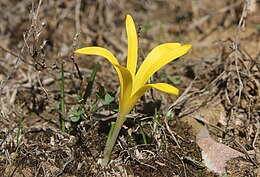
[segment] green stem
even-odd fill
[[[62,61],[61,68],[61,123],[62,127],[61,127],[63,134],[65,131],[65,116],[66,112],[65,107],[65,101],[64,86],[64,64]]]
[[[137,124],[139,124],[140,130],[142,137],[144,145],[145,144],[147,144],[147,141],[145,133],[142,127],[140,122]]]
[[[106,145],[104,152],[104,158],[102,160],[101,166],[103,166],[103,167],[107,165],[109,161],[111,153],[115,144],[117,138],[122,126],[126,119],[126,115],[124,114],[119,114],[118,116],[115,124],[111,126],[111,132],[109,132],[109,135],[107,140]]]

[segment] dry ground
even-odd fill
[[[206,151],[198,142],[198,131],[206,127],[215,141],[240,152],[244,155],[228,162],[225,176],[260,176],[259,164],[260,160],[259,121],[260,104],[259,63],[260,47],[259,42],[260,24],[259,1],[231,0],[214,1],[208,0],[175,1],[171,0],[135,0],[131,1],[121,0],[81,0],[69,1],[61,0],[37,1],[28,0],[16,1],[0,0],[0,82],[0,173],[4,176],[160,176],[220,176],[205,167],[201,153]],[[118,79],[114,70],[104,59],[90,56],[73,56],[73,51],[80,47],[94,45],[102,46],[111,49],[123,65],[127,54],[127,43],[124,22],[126,14],[131,14],[139,28],[140,63],[151,49],[160,43],[171,42],[191,43],[193,47],[189,53],[180,59],[171,63],[156,73],[152,79],[153,82],[163,81],[177,86],[181,91],[180,97],[174,97],[155,91],[148,92],[138,103],[123,128],[113,152],[110,165],[106,168],[102,168],[96,163],[102,154],[111,122],[115,120],[115,111],[109,106],[102,106],[101,102],[95,100],[99,85],[103,85],[106,91],[118,94]],[[78,97],[82,95],[95,63],[99,64],[98,70],[91,96],[84,107],[85,113],[77,124],[70,122],[71,115],[80,105]],[[60,129],[60,105],[61,65],[63,60],[65,67],[65,90],[67,133],[62,133]],[[144,144],[140,127],[142,127],[148,142]],[[210,155],[220,152],[209,151]]]

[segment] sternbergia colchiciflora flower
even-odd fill
[[[92,46],[79,49],[74,52],[77,54],[96,55],[101,56],[107,59],[114,67],[117,72],[119,78],[120,86],[120,93],[118,115],[116,122],[111,128],[107,141],[106,146],[104,152],[104,157],[101,163],[102,166],[106,166],[108,164],[110,156],[120,130],[122,126],[126,119],[126,115],[129,114],[132,109],[141,96],[145,94],[149,89],[154,88],[160,91],[168,93],[172,95],[179,95],[179,90],[175,87],[165,83],[146,84],[148,80],[154,73],[167,64],[175,59],[180,57],[188,52],[192,46],[190,44],[184,45],[179,44],[181,43],[166,43],[156,46],[148,55],[144,60],[137,72],[136,70],[138,57],[138,41],[137,34],[134,22],[131,16],[127,14],[126,21],[126,27],[128,43],[128,47],[127,66],[125,67],[119,64],[118,60],[116,58],[111,52],[104,48],[96,46]]]

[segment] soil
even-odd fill
[[[259,119],[260,105],[260,47],[259,43],[260,25],[259,1],[251,0],[232,0],[214,1],[206,0],[176,1],[164,0],[156,1],[146,0],[120,1],[110,0],[69,1],[61,0],[37,1],[27,0],[15,1],[0,0],[0,41],[0,160],[0,173],[4,176],[24,177],[37,176],[62,176],[66,177],[97,176],[162,176],[169,177],[176,176],[199,177],[210,176],[251,177],[260,176],[260,143],[259,139],[260,125]],[[164,82],[174,85],[180,89],[180,95],[175,97],[153,90],[146,93],[137,104],[122,128],[111,156],[111,161],[107,167],[101,167],[98,162],[102,155],[111,123],[116,119],[119,85],[115,70],[107,61],[99,57],[73,54],[74,50],[82,47],[95,45],[108,48],[118,59],[120,64],[125,65],[127,53],[127,40],[125,32],[125,16],[130,13],[137,26],[139,38],[139,65],[151,50],[157,45],[168,42],[179,42],[183,44],[192,44],[192,51],[159,70],[149,81],[154,82]],[[202,155],[205,150],[197,144],[198,134],[204,127],[208,130],[212,139],[225,147],[231,148],[242,155],[225,163],[225,173],[221,174],[210,169]],[[70,118],[82,104],[82,98],[95,64],[98,66],[91,94],[83,107],[83,113],[77,122],[72,122]],[[64,63],[66,119],[66,132],[61,131],[61,63]],[[116,99],[106,105],[96,96],[102,88]],[[145,133],[147,143],[145,143],[141,133]]]

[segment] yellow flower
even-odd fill
[[[111,137],[108,137],[107,145],[105,149],[104,158],[102,164],[103,166],[108,164],[109,157],[121,127],[126,119],[126,114],[128,114],[132,109],[141,96],[145,94],[149,89],[154,88],[161,91],[168,93],[172,95],[178,95],[179,91],[176,87],[165,83],[147,84],[146,83],[151,76],[158,70],[165,65],[177,58],[185,54],[189,51],[192,46],[190,44],[184,45],[179,44],[181,43],[165,43],[158,46],[153,49],[147,56],[137,72],[136,71],[137,62],[138,56],[138,40],[135,25],[133,20],[131,16],[127,14],[126,21],[126,27],[128,42],[128,47],[127,66],[125,67],[119,64],[119,63],[115,56],[111,52],[104,48],[95,46],[82,48],[75,51],[76,54],[81,54],[96,55],[101,56],[107,59],[113,65],[116,70],[119,77],[120,85],[119,112],[119,115],[116,121],[115,128],[114,126],[112,130]]]

